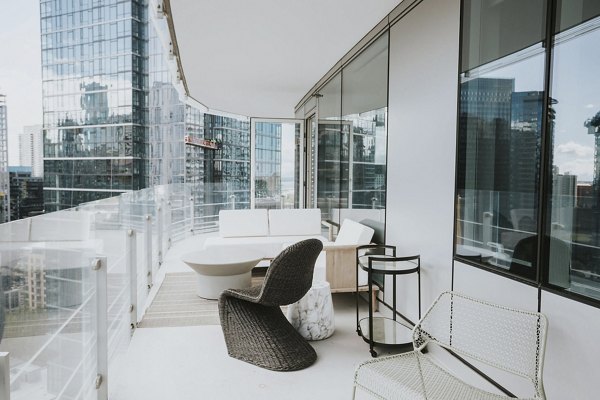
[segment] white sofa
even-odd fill
[[[213,247],[248,248],[261,251],[265,259],[270,259],[275,257],[288,245],[310,238],[316,238],[323,242],[324,250],[318,259],[315,266],[314,281],[328,280],[333,292],[355,291],[356,279],[355,250],[356,246],[369,243],[374,233],[373,229],[349,219],[344,220],[334,241],[330,241],[321,234],[321,211],[317,209],[255,209],[253,210],[222,210],[219,214],[219,236],[207,238],[205,242],[205,248]]]
[[[326,243],[327,239],[321,235],[321,213],[319,209],[275,209],[271,210],[261,209],[251,210],[222,210],[219,214],[219,236],[207,238],[204,247],[226,246],[245,247],[261,251],[266,259],[274,258],[280,253],[284,245],[292,244],[305,239],[316,238]]]

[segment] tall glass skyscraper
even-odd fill
[[[0,223],[10,221],[10,190],[8,164],[8,137],[6,96],[1,94],[0,94]]]
[[[41,1],[44,131],[45,203],[47,212],[73,206],[83,202],[109,197],[124,191],[136,190],[152,185],[185,182],[185,154],[183,141],[185,122],[185,93],[172,52],[172,43],[167,23],[154,1],[136,0],[108,0],[100,2],[93,0]]]
[[[80,203],[112,196],[124,191],[144,188],[143,176],[144,140],[147,131],[148,59],[148,7],[141,1],[133,0],[123,1],[111,0],[99,2],[91,0],[68,1],[40,0],[41,22],[44,144],[44,192],[46,212],[70,207]]]

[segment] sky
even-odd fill
[[[23,126],[42,124],[42,99],[39,0],[0,0],[1,9],[0,16],[0,93],[7,95],[7,107],[9,142],[9,165],[18,165],[18,134],[22,133]]]

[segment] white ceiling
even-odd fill
[[[180,56],[190,95],[210,108],[255,117],[294,117],[294,106],[328,70],[336,63],[368,32],[403,0],[170,0],[171,8]]]

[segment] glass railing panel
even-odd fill
[[[70,209],[41,215],[31,219],[30,238],[31,241],[48,241],[57,242],[64,241],[68,242],[89,240],[90,226],[92,215],[88,212],[78,212],[74,209]]]
[[[206,233],[218,231],[218,219],[219,211],[233,209],[249,209],[251,204],[250,201],[249,191],[243,188],[235,188],[230,184],[214,183],[212,184],[204,184],[202,187],[202,193],[199,193],[199,188],[193,188],[199,194],[194,194],[193,221],[194,219],[194,233]]]
[[[172,185],[173,187],[169,193],[168,202],[170,224],[169,229],[172,241],[176,241],[185,238],[190,231],[191,227],[190,225],[192,213],[190,207],[193,202],[191,192],[186,186],[182,184]]]
[[[4,298],[8,300],[5,305],[5,328],[0,350],[10,352],[11,374],[11,399],[56,398],[54,399],[83,398],[83,394],[92,389],[97,369],[96,326],[96,278],[98,273],[91,269],[97,250],[87,246],[90,242],[71,242],[47,242],[3,243],[1,252]]]
[[[151,228],[148,221],[152,218],[153,211],[148,204],[148,189],[140,191],[127,193],[119,196],[119,206],[123,229],[130,230],[132,235],[131,244],[135,253],[135,259],[132,271],[135,276],[136,300],[138,306],[135,310],[136,314],[136,322],[141,320],[148,297],[150,285],[152,281],[152,271],[151,234]]]
[[[8,223],[0,224],[0,242],[25,242],[29,240],[29,236],[31,220],[33,218],[28,218]]]
[[[218,230],[219,210],[249,208],[249,196],[220,184],[211,185],[206,192],[200,191],[197,184],[177,184],[125,193],[117,197],[82,204],[75,208],[0,225],[0,264],[2,268],[2,288],[4,292],[6,320],[5,339],[1,342],[0,350],[10,352],[14,398],[45,398],[86,399],[97,393],[93,386],[102,358],[108,359],[109,382],[121,357],[116,356],[127,346],[136,323],[140,321],[147,306],[151,286],[155,281],[160,263],[171,243],[189,236]],[[92,269],[92,260],[104,259],[102,292],[97,292],[97,272]],[[106,355],[98,359],[98,326],[107,331]],[[97,294],[106,291],[106,320],[96,321],[105,313],[97,310]]]

